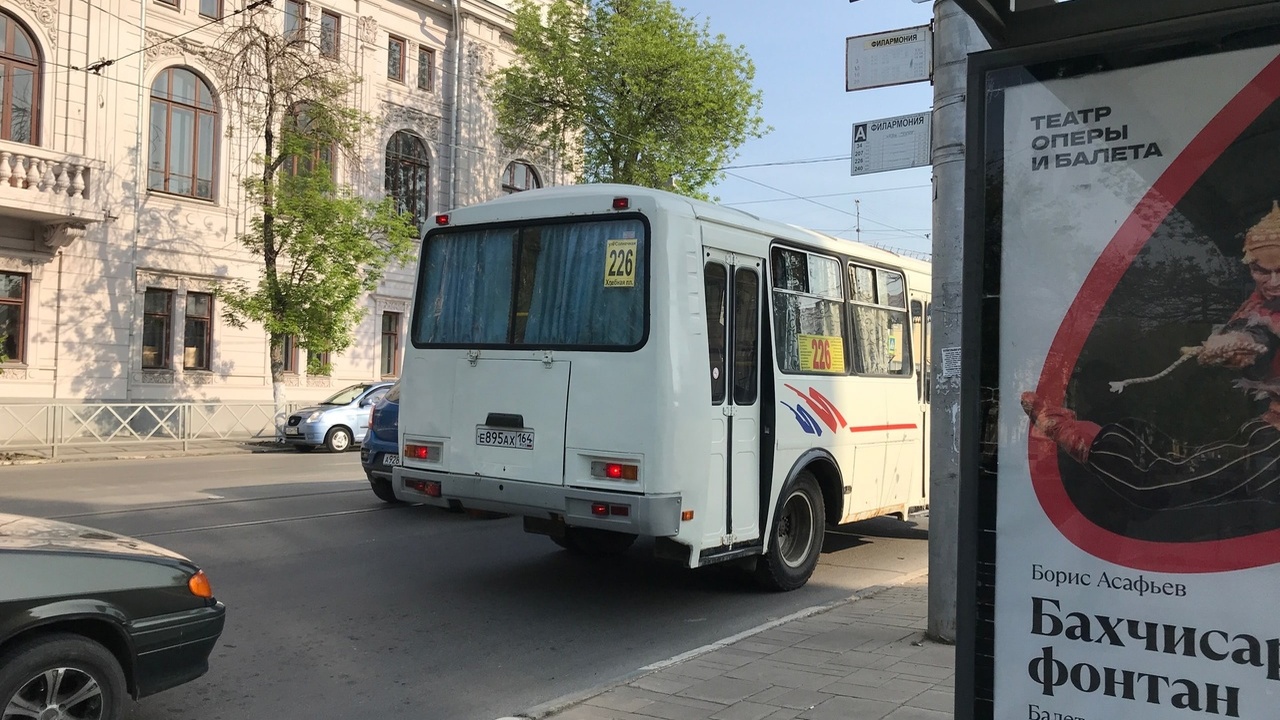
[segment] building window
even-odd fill
[[[330,352],[318,352],[308,351],[307,375],[316,376],[330,376],[332,371],[331,358]]]
[[[502,189],[504,193],[509,194],[542,187],[533,166],[520,162],[511,162],[504,172],[502,183]]]
[[[285,0],[284,7],[284,35],[287,41],[300,40],[305,36],[306,18],[306,3],[299,0]]]
[[[418,57],[417,82],[417,87],[422,90],[427,91],[432,91],[434,86],[435,51],[432,49],[420,47]]]
[[[205,81],[188,69],[177,67],[163,70],[152,84],[148,176],[148,189],[157,191],[209,200],[213,199],[213,183],[217,146],[217,111],[211,90]]]
[[[395,36],[389,36],[387,74],[388,78],[401,82],[404,82],[406,40]]]
[[[179,0],[155,0],[160,4],[165,5],[171,8],[176,10],[180,8]]]
[[[295,335],[286,335],[283,340],[282,367],[282,373],[297,374],[298,372],[299,351]]]
[[[0,98],[4,101],[0,105],[0,139],[26,144],[37,144],[40,103],[39,85],[41,64],[34,38],[12,17],[0,12]]]
[[[171,329],[172,301],[172,291],[163,289],[149,288],[145,291],[144,304],[142,361],[142,369],[168,369],[171,363],[170,340],[172,333]]]
[[[286,158],[281,167],[288,176],[309,175],[315,167],[327,167],[331,177],[335,177],[334,158],[334,149],[332,145],[318,144],[308,137],[311,120],[303,107],[296,106],[290,110],[283,123],[285,133],[291,133],[292,137],[285,138],[291,143],[297,139],[296,147],[291,149],[292,154]]]
[[[416,224],[421,227],[425,221],[428,208],[429,178],[430,165],[426,148],[420,137],[406,131],[398,131],[392,137],[387,146],[384,188],[387,193],[396,199],[399,211],[411,214]]]
[[[0,272],[0,353],[8,362],[25,362],[25,327],[28,299],[29,275],[10,272]]]
[[[385,377],[398,375],[399,365],[399,331],[401,314],[396,312],[383,312],[382,317],[381,342],[381,374]]]
[[[324,10],[321,17],[320,48],[320,54],[325,57],[335,59],[339,58],[340,44],[340,35],[341,21],[340,16]]]
[[[222,16],[222,0],[199,0],[199,15],[213,19],[220,19]]]
[[[188,293],[186,297],[186,305],[184,339],[184,370],[211,370],[210,359],[213,302],[212,295],[205,293]]]

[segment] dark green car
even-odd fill
[[[183,556],[139,540],[68,523],[0,513],[0,717],[114,720],[123,717],[128,697],[140,698],[194,679],[208,671],[208,658],[224,627],[225,606],[215,599],[204,573]]]

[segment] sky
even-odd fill
[[[720,203],[764,217],[912,254],[931,252],[931,169],[923,167],[857,176],[850,175],[853,122],[927,111],[932,107],[932,85],[926,82],[849,92],[845,91],[845,38],[928,24],[932,18],[932,3],[897,0],[671,0],[687,16],[708,23],[711,34],[723,34],[730,44],[744,46],[756,66],[755,87],[763,93],[762,119],[773,130],[762,138],[748,140],[726,169],[726,177],[709,191]]]

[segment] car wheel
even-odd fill
[[[387,503],[395,504],[401,502],[394,494],[390,481],[384,478],[378,478],[370,477],[369,481],[374,494],[381,500]]]
[[[344,452],[352,446],[352,439],[351,432],[344,427],[334,427],[327,434],[325,440],[325,446],[330,453],[339,453]]]
[[[67,634],[53,634],[22,642],[0,654],[0,717],[66,718],[74,720],[118,720],[123,717],[127,691],[125,677],[117,659],[102,645],[77,635]]]
[[[766,553],[756,564],[756,579],[766,589],[784,591],[794,590],[804,585],[813,573],[819,559],[825,532],[825,515],[823,498],[815,477],[809,471],[801,471],[784,489],[776,511]]]

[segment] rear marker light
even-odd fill
[[[419,460],[440,461],[440,456],[441,446],[437,444],[425,444],[405,443],[402,455],[406,458]]]
[[[612,208],[615,210],[624,210],[629,209],[629,198],[625,197],[615,197],[612,201]]]
[[[595,477],[617,480],[637,481],[638,477],[638,465],[626,464],[610,462],[596,461],[591,463],[591,475]]]
[[[440,226],[448,225],[449,221],[449,214],[437,214],[435,217],[435,223]]]
[[[686,510],[681,512],[681,520],[685,522],[694,520],[694,510]]]
[[[604,503],[593,503],[591,506],[591,513],[595,516],[607,516],[609,513],[608,505]]]
[[[405,482],[406,488],[417,491],[431,497],[442,498],[442,489],[440,483],[437,481],[407,480]]]
[[[624,517],[629,516],[629,506],[621,505],[611,505],[609,509],[610,515]]]

